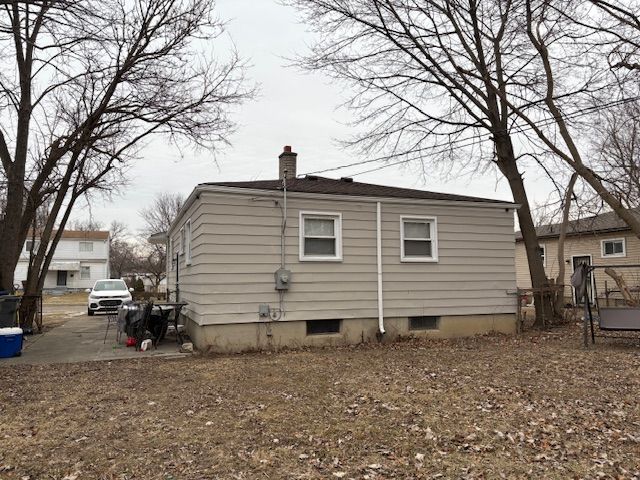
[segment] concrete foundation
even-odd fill
[[[260,350],[275,350],[283,348],[293,348],[307,346],[332,346],[354,344],[378,341],[378,319],[372,318],[342,320],[339,333],[307,335],[306,321],[273,321],[238,324],[199,325],[187,318],[186,328],[195,346],[202,351],[220,352],[229,353]],[[385,318],[385,334],[382,340],[386,342],[396,340],[401,337],[453,338],[493,332],[512,334],[516,331],[516,314],[441,316],[437,323],[437,328],[426,330],[411,330],[408,317]]]

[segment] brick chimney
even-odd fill
[[[283,179],[285,176],[285,170],[286,172],[286,179],[294,179],[296,176],[296,171],[297,153],[292,152],[292,146],[284,146],[283,151],[279,156],[279,179]]]

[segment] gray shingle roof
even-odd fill
[[[605,233],[630,230],[627,224],[614,212],[607,212],[602,214],[571,221],[567,224],[567,235],[593,234],[596,233]],[[535,228],[539,238],[550,238],[559,237],[560,231],[560,223],[545,225]],[[519,230],[516,234],[516,240],[522,240],[522,235]],[[633,214],[640,218],[640,210],[632,210]]]
[[[287,190],[291,192],[301,192],[305,193],[381,197],[458,201],[508,204],[512,202],[499,200],[419,190],[355,182],[350,179],[333,179],[315,176],[306,177],[287,180]],[[229,182],[212,182],[201,184],[205,185],[264,190],[282,190],[282,180],[259,180],[257,181]]]

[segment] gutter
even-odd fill
[[[381,223],[381,202],[376,202],[376,238],[377,260],[377,283],[378,317],[378,326],[379,334],[383,335],[385,334],[384,321],[383,290],[382,257],[382,246]]]

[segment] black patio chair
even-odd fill
[[[147,330],[148,332],[152,312],[153,308],[153,302],[149,300],[144,307],[142,319],[138,324],[135,332],[136,344],[136,350],[140,350],[141,345],[147,335]]]

